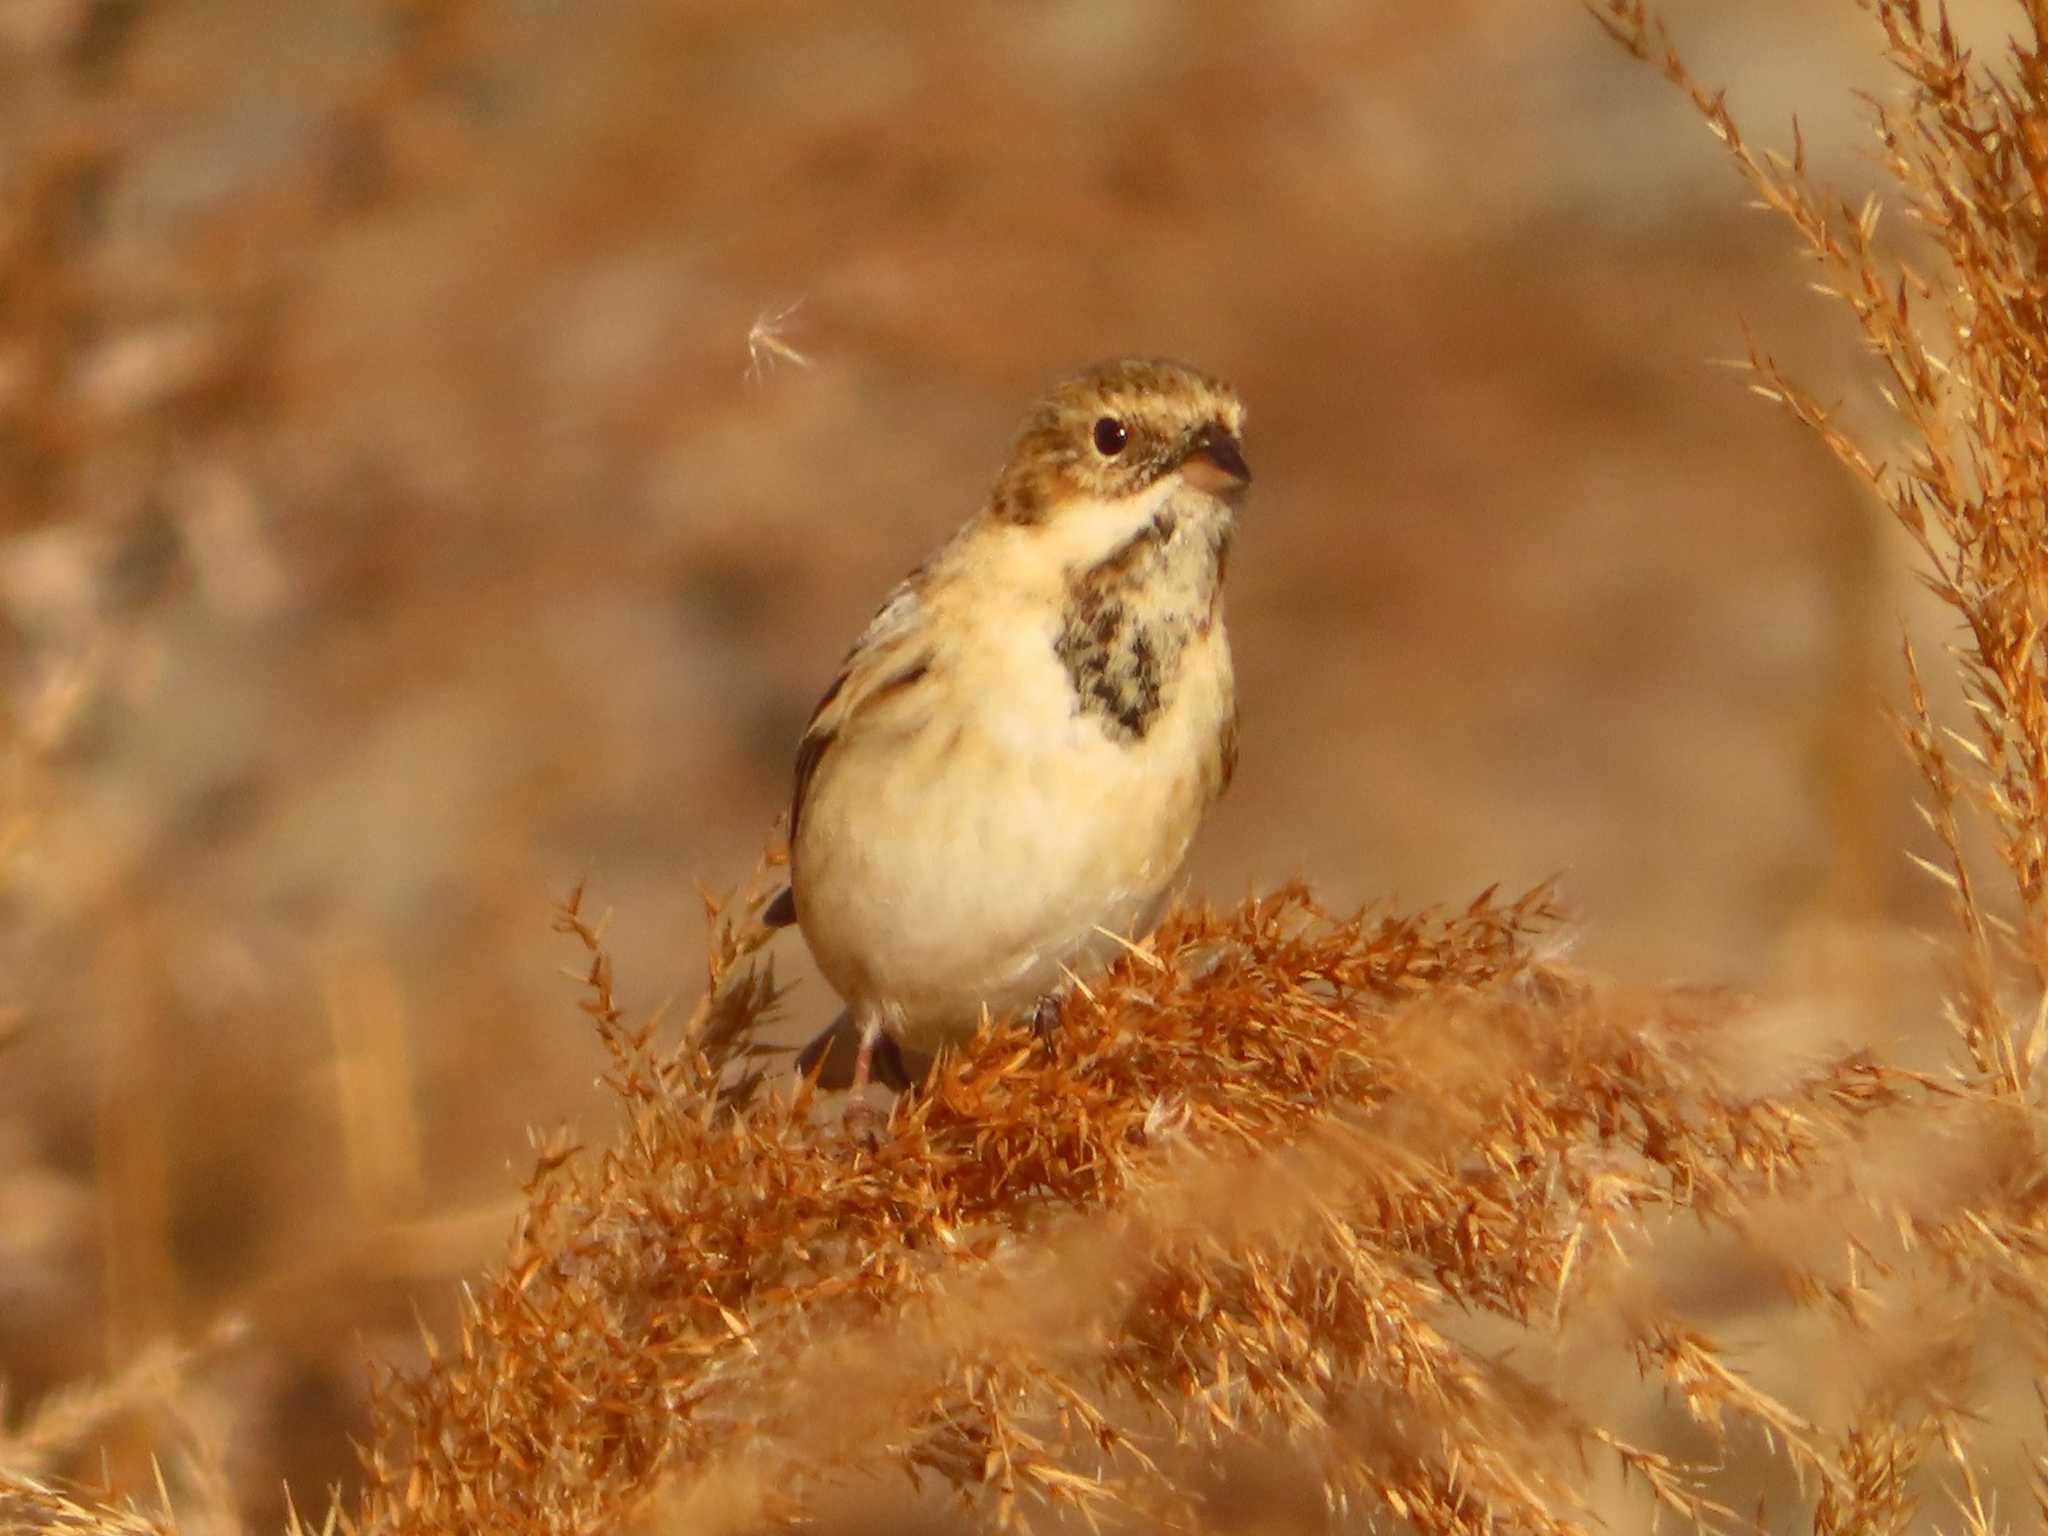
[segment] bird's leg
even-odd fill
[[[869,1015],[862,1020],[849,1092],[857,1097],[863,1094],[871,1078],[875,1048],[882,1032],[879,1019]]]
[[[1056,989],[1042,994],[1035,1004],[1032,1016],[1032,1029],[1040,1044],[1049,1056],[1055,1050],[1055,1034],[1060,1024],[1064,994],[1062,990]]]
[[[874,1138],[876,1113],[865,1097],[873,1071],[876,1052],[883,1036],[883,1021],[880,1009],[862,1008],[857,1010],[858,1044],[847,1098],[842,1114],[842,1123],[849,1134]]]

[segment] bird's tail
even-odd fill
[[[844,1010],[800,1051],[794,1064],[799,1075],[817,1074],[818,1087],[834,1091],[849,1087],[861,1035],[850,1008]],[[872,1079],[899,1093],[910,1086],[913,1079],[897,1042],[886,1031],[877,1039],[871,1055],[870,1070]]]

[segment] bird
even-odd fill
[[[1181,362],[1123,357],[1089,365],[1056,384],[1024,415],[1008,459],[981,508],[887,596],[812,713],[797,748],[789,824],[789,884],[763,911],[771,928],[794,924],[846,1009],[797,1056],[798,1071],[850,1089],[849,1120],[871,1081],[901,1090],[923,1076],[938,1051],[971,1036],[983,1020],[1022,1013],[1049,1030],[1067,993],[1152,929],[1182,874],[1201,823],[1234,776],[1239,720],[1222,593],[1233,536],[1252,476],[1244,456],[1245,407],[1229,385]]]

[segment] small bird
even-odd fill
[[[1156,922],[1206,813],[1232,779],[1238,720],[1221,596],[1232,534],[1251,476],[1241,448],[1245,409],[1228,385],[1173,361],[1122,359],[1098,363],[1061,382],[1028,413],[985,506],[888,596],[819,703],[798,746],[790,824],[790,886],[766,911],[771,925],[798,924],[820,969],[848,1008],[798,1056],[799,1071],[849,1072],[855,1104],[871,1078],[900,1089],[922,1074],[939,1048],[970,1036],[982,1019],[1034,1007],[1042,1029],[1056,1019],[1061,996]]]

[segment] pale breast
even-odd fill
[[[1022,1006],[1063,980],[1063,967],[1085,972],[1118,947],[1098,929],[1129,935],[1150,926],[1221,783],[1222,742],[1234,711],[1227,643],[1219,621],[1183,646],[1172,680],[1140,735],[1105,730],[1101,712],[1076,707],[1071,673],[1056,653],[1052,627],[994,626],[974,644],[940,662],[886,713],[834,745],[812,785],[796,852],[798,912],[819,965],[843,996],[885,999],[901,1010],[913,1036],[971,1030],[983,1003],[998,1012]]]

